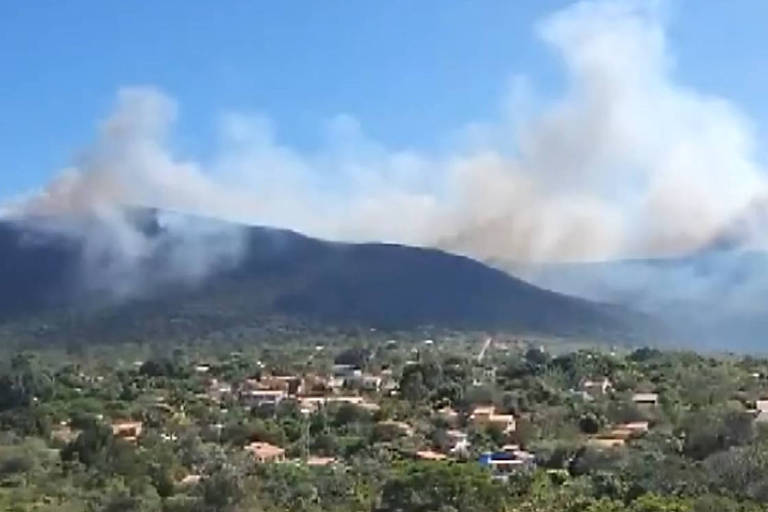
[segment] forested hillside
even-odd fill
[[[649,333],[648,318],[618,307],[596,303],[543,290],[470,259],[435,250],[387,244],[341,244],[312,239],[293,232],[256,227],[237,227],[243,240],[243,249],[232,264],[219,267],[194,282],[173,280],[167,275],[175,270],[163,229],[145,212],[140,228],[149,239],[157,240],[156,249],[131,267],[130,279],[138,287],[130,296],[114,296],[108,282],[90,288],[92,267],[83,263],[85,247],[81,239],[38,232],[24,224],[0,223],[0,318],[6,332],[44,341],[147,339],[174,341],[174,337],[198,338],[260,323],[264,318],[276,315],[299,321],[383,328],[411,328],[419,326],[495,329],[574,337],[617,340],[641,339]]]

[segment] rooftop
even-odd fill
[[[441,453],[430,450],[425,450],[421,451],[417,451],[415,455],[418,458],[422,460],[432,460],[437,461],[442,460],[446,460],[447,456]]]
[[[284,449],[266,442],[252,442],[243,448],[260,458],[271,458],[284,455],[285,451]]]

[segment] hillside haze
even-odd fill
[[[322,241],[289,231],[260,227],[245,227],[183,215],[185,226],[208,225],[200,234],[182,236],[163,220],[163,212],[136,209],[124,215],[140,238],[142,250],[129,259],[104,243],[114,240],[102,235],[97,245],[93,243],[94,232],[83,228],[92,219],[75,219],[76,229],[61,229],[61,219],[56,220],[56,230],[49,221],[0,222],[0,317],[5,326],[34,325],[36,319],[45,318],[45,339],[97,336],[114,340],[173,336],[182,326],[186,337],[204,336],[273,315],[326,324],[406,329],[424,326],[475,329],[491,329],[607,340],[627,340],[642,337],[648,319],[613,305],[597,303],[547,291],[470,259],[437,250],[379,243],[353,244]],[[201,257],[198,252],[215,250],[225,242],[233,252]],[[207,266],[181,272],[179,267],[205,261]],[[120,243],[126,235],[114,239]]]
[[[768,324],[765,305],[768,301],[768,254],[760,251],[714,245],[681,257],[648,259],[634,259],[584,263],[545,264],[541,265],[493,262],[493,265],[525,278],[541,287],[586,298],[590,300],[611,302],[652,316],[665,324],[674,338],[686,346],[718,351],[731,350],[762,352],[766,350],[764,337]]]

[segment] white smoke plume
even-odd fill
[[[149,206],[253,224],[288,227],[316,236],[345,240],[380,240],[446,248],[482,259],[519,262],[578,261],[682,254],[707,245],[766,193],[765,173],[755,156],[755,134],[749,120],[728,101],[679,84],[674,78],[674,58],[667,46],[662,8],[658,2],[630,1],[583,1],[550,16],[537,27],[538,36],[562,59],[566,83],[564,95],[548,103],[529,101],[531,79],[518,78],[496,120],[461,127],[445,144],[451,149],[433,152],[390,149],[366,137],[353,117],[343,114],[329,122],[327,145],[314,152],[298,151],[277,142],[267,118],[231,114],[225,117],[220,155],[206,164],[182,161],[172,154],[166,141],[177,110],[173,100],[153,88],[130,88],[120,91],[116,110],[104,123],[97,141],[72,168],[63,172],[44,190],[4,207],[15,216],[97,213],[117,228],[111,238],[100,237],[93,250],[99,255],[103,244],[118,246],[128,262],[143,258],[148,240],[113,213],[118,205]],[[179,268],[189,264],[194,275],[203,275],[213,263],[236,259],[240,246],[235,236],[211,255],[208,243],[185,243],[197,231],[186,226],[177,230],[181,255],[196,254],[193,265],[180,256]],[[759,228],[744,234],[744,246],[763,246]]]
[[[151,89],[134,88],[119,91],[117,110],[103,123],[97,142],[83,151],[75,166],[63,171],[43,191],[5,204],[4,216],[25,224],[33,235],[29,243],[44,243],[45,235],[64,236],[79,242],[82,248],[82,278],[85,290],[107,292],[117,299],[135,296],[164,283],[194,283],[205,277],[210,271],[236,264],[245,242],[240,228],[211,219],[179,214],[180,208],[189,213],[203,213],[193,205],[205,207],[210,197],[216,197],[217,187],[195,164],[176,161],[166,149],[167,130],[175,117],[175,105],[168,98]],[[149,215],[139,208],[162,207],[156,215]]]

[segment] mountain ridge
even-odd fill
[[[273,314],[323,323],[397,329],[428,325],[464,329],[499,329],[559,336],[619,340],[640,338],[650,319],[618,306],[593,302],[548,291],[471,259],[433,249],[386,243],[355,244],[323,241],[290,231],[257,226],[235,226],[243,250],[236,262],[214,268],[210,274],[192,283],[165,279],[162,272],[172,266],[166,261],[169,244],[179,242],[168,235],[154,211],[143,218],[142,233],[155,244],[149,254],[138,263],[132,278],[147,281],[149,293],[120,300],[108,300],[102,287],[90,291],[82,286],[87,271],[82,264],[83,239],[67,236],[36,239],[32,244],[23,241],[40,237],[23,224],[0,221],[0,281],[9,283],[0,294],[0,320],[7,322],[58,312],[87,336],[89,318],[124,317],[127,322],[141,322],[142,314],[160,323],[190,309],[220,327],[248,323],[251,319]],[[132,329],[127,338],[142,337]]]

